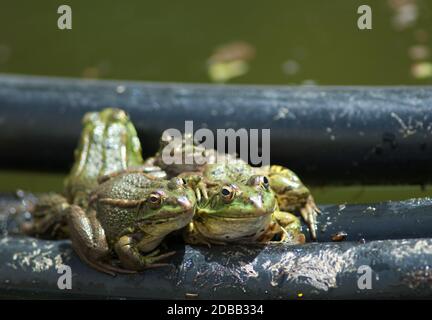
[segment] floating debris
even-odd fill
[[[413,26],[417,21],[419,12],[416,0],[389,0],[388,3],[391,9],[393,9],[394,13],[392,20],[393,25],[396,30],[400,31],[406,29]]]
[[[413,45],[408,49],[408,53],[411,59],[414,60],[424,60],[428,58],[430,54],[429,48],[427,46],[423,45]]]
[[[218,47],[210,57],[208,60],[208,72],[209,76],[212,81],[221,83],[226,82],[231,79],[246,74],[249,70],[249,63],[255,56],[255,48],[251,45],[245,42],[237,41]]]
[[[293,60],[288,60],[283,63],[282,67],[283,73],[289,76],[290,76],[294,75],[298,73],[300,69],[300,65],[297,61]]]
[[[233,78],[241,76],[247,73],[249,69],[249,67],[247,63],[243,61],[235,61],[231,62],[223,63],[210,64],[208,70],[210,78],[214,82],[223,83]]]
[[[411,69],[411,73],[414,78],[418,79],[422,79],[431,78],[432,76],[432,63],[430,62],[419,62],[421,63],[416,63],[412,65]]]

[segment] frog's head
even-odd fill
[[[106,108],[99,112],[87,112],[84,116],[82,120],[83,126],[85,127],[89,125],[97,125],[101,122],[106,124],[111,123],[117,122],[125,124],[129,123],[129,118],[125,111],[117,108]]]
[[[260,175],[254,175],[249,178],[246,184],[234,182],[230,183],[221,183],[213,187],[209,200],[201,206],[198,213],[202,217],[208,216],[224,218],[240,218],[259,217],[265,215],[270,214],[274,211],[276,203],[275,195],[270,188],[268,177]]]
[[[156,180],[147,187],[145,193],[145,201],[137,216],[137,223],[145,225],[153,224],[154,228],[175,230],[182,228],[188,224],[192,219],[195,210],[196,200],[195,194],[192,189],[187,187],[183,179],[176,177],[169,180]]]
[[[269,185],[268,177],[259,175],[252,175],[245,184],[236,182],[221,184],[212,188],[209,196],[209,200],[199,205],[194,219],[196,226],[206,237],[228,241],[256,234],[263,231],[262,229],[267,226],[276,207],[276,198]]]

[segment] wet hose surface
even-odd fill
[[[236,130],[240,128],[271,129],[271,162],[286,165],[298,173],[307,184],[401,183],[408,184],[424,184],[432,182],[432,117],[430,113],[432,105],[432,87],[308,87],[209,85],[86,80],[5,75],[0,75],[0,81],[0,166],[4,168],[14,167],[23,169],[68,170],[73,160],[73,152],[81,130],[81,118],[85,112],[113,106],[122,108],[129,112],[141,139],[145,155],[149,156],[157,150],[159,136],[165,129],[176,128],[184,132],[185,120],[194,120],[194,130],[204,127],[212,130],[232,128]]]
[[[432,298],[432,250],[431,199],[416,199],[400,202],[389,202],[372,205],[323,206],[322,225],[327,224],[326,232],[320,234],[320,242],[297,246],[274,244],[264,246],[242,245],[215,246],[211,247],[176,244],[169,248],[178,251],[168,267],[147,270],[139,274],[112,277],[96,271],[81,262],[73,252],[69,241],[53,241],[39,240],[14,234],[16,215],[25,208],[27,199],[4,195],[0,197],[1,234],[0,243],[0,297],[44,298],[115,298],[176,299],[192,297],[200,299],[296,299],[300,293],[303,299],[426,298]],[[56,269],[63,264],[71,266],[72,274],[72,290],[59,290],[57,284],[60,275]],[[327,233],[340,229],[347,231],[348,239],[355,240],[360,237],[367,241],[328,242]],[[370,267],[372,286],[368,289],[360,289],[358,284],[366,270],[362,266]],[[360,236],[356,234],[368,222],[376,226],[363,230]],[[393,224],[389,226],[387,218],[393,215]],[[417,226],[418,234],[412,231],[413,226]],[[368,212],[375,208],[373,216]],[[388,237],[395,240],[379,240]]]

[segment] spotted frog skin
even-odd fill
[[[118,272],[123,273],[140,271],[147,268],[165,265],[157,262],[174,254],[174,251],[162,254],[156,249],[164,238],[170,233],[186,226],[192,219],[196,201],[194,192],[184,184],[184,180],[180,178],[160,179],[147,173],[139,172],[123,172],[101,179],[101,184],[93,190],[86,210],[76,205],[70,206],[67,216],[73,247],[82,260],[98,270],[110,274]]]
[[[26,229],[27,233],[42,237],[53,238],[70,237],[75,250],[82,260],[100,271],[112,274],[116,272],[134,272],[149,267],[162,265],[157,262],[173,254],[173,252],[162,254],[156,249],[168,234],[185,226],[191,221],[196,201],[193,191],[186,187],[184,182],[181,178],[166,179],[166,174],[160,168],[152,166],[144,166],[141,154],[141,147],[135,129],[125,112],[118,109],[109,108],[99,112],[87,113],[82,120],[84,126],[78,148],[75,152],[75,163],[65,182],[65,195],[49,194],[41,196],[34,212],[34,223]]]
[[[116,108],[107,108],[99,112],[90,112],[85,114],[82,121],[83,127],[78,146],[75,151],[75,162],[68,176],[65,180],[64,195],[54,194],[42,194],[33,212],[33,222],[22,226],[24,233],[43,238],[53,239],[68,238],[68,230],[66,220],[63,214],[65,205],[73,204],[86,208],[89,194],[98,184],[98,178],[110,173],[130,168],[142,166],[141,146],[135,128],[124,111]]]
[[[243,161],[229,155],[218,155],[215,150],[207,150],[198,146],[185,143],[186,137],[181,140],[174,141],[168,137],[162,137],[161,148],[155,156],[147,160],[147,164],[158,165],[172,175],[180,174],[195,191],[197,198],[197,207],[193,221],[185,231],[185,240],[189,243],[220,244],[228,242],[266,242],[276,239],[287,242],[296,243],[303,243],[304,239],[299,220],[291,214],[279,210],[276,196],[271,187],[269,178],[265,175],[260,173]],[[163,158],[164,149],[170,142],[175,151],[180,151],[183,159],[197,155],[204,156],[207,161],[203,164],[190,163],[166,164]]]
[[[126,113],[122,110],[113,108],[108,108],[98,112],[88,112],[83,118],[83,128],[78,147],[75,151],[75,161],[70,173],[65,181],[65,195],[68,202],[85,207],[87,203],[88,195],[91,190],[98,185],[97,181],[99,177],[115,172],[143,165],[143,161],[141,153],[141,147],[136,130]]]

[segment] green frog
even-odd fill
[[[190,187],[194,188],[197,198],[197,207],[194,218],[185,231],[185,240],[190,243],[221,244],[229,242],[266,242],[276,239],[280,241],[295,243],[304,243],[304,237],[299,220],[292,214],[279,210],[276,196],[271,187],[269,177],[256,172],[254,168],[243,161],[228,154],[218,154],[215,150],[207,149],[185,142],[192,137],[185,136],[181,139],[175,140],[168,136],[162,136],[161,141],[161,147],[154,157],[147,160],[147,164],[160,166],[171,175],[179,175],[185,179]],[[167,164],[165,156],[175,153],[181,157],[183,162]],[[185,159],[196,160],[195,156],[200,156],[202,161],[187,161]],[[167,154],[167,145],[171,148]]]
[[[47,194],[41,195],[33,211],[33,222],[22,225],[24,233],[43,238],[54,239],[68,238],[68,230],[63,208],[69,204],[75,204],[85,209],[87,206],[89,193],[98,185],[98,178],[114,172],[143,165],[140,142],[135,129],[128,116],[123,110],[115,108],[107,108],[99,112],[89,112],[84,115],[82,122],[83,128],[77,149],[75,151],[75,162],[65,182],[64,195],[54,194]],[[160,174],[165,175],[160,169],[148,167],[148,172],[153,170]]]
[[[246,243],[265,243],[272,241],[287,242],[293,244],[300,244],[305,242],[305,238],[302,232],[299,219],[290,213],[279,210],[277,199],[269,184],[269,179],[263,175],[257,175],[249,165],[242,161],[236,161],[208,164],[200,174],[192,173],[180,174],[194,190],[197,196],[197,207],[193,220],[188,226],[184,233],[185,242],[196,244],[224,244],[229,242]]]
[[[171,255],[175,252],[160,254],[157,248],[167,234],[184,227],[191,221],[195,205],[195,196],[192,190],[186,187],[184,180],[180,178],[165,179],[167,174],[158,167],[143,165],[140,143],[135,129],[125,112],[119,109],[109,108],[99,112],[86,113],[82,121],[84,126],[78,147],[75,152],[75,163],[65,182],[65,196],[57,194],[42,195],[33,213],[35,222],[24,230],[33,235],[48,238],[71,238],[73,247],[81,259],[98,270],[111,274],[118,272],[135,272],[145,268],[165,265],[157,262]]]
[[[97,270],[111,274],[118,272],[125,273],[140,271],[146,268],[166,265],[157,261],[170,257],[174,252],[160,254],[157,248],[165,237],[172,232],[183,228],[191,221],[194,213],[196,200],[194,192],[187,187],[183,179],[175,177],[169,180],[161,179],[154,175],[136,170],[127,170],[123,172],[114,173],[100,179],[100,185],[93,190],[86,210],[76,205],[71,205],[67,211],[67,218],[72,246],[81,259]]]
[[[128,116],[123,110],[115,108],[107,108],[99,112],[89,112],[85,114],[82,121],[83,127],[78,147],[75,151],[75,161],[69,175],[65,181],[65,196],[70,203],[86,207],[87,199],[90,191],[98,185],[98,178],[118,171],[125,170],[132,167],[139,167],[143,165],[141,145],[135,128]]]
[[[278,165],[272,165],[270,166],[264,166],[261,168],[255,168],[256,172],[267,175],[269,179],[271,187],[275,194],[280,208],[282,210],[290,212],[299,212],[302,217],[309,227],[311,239],[316,240],[317,236],[316,233],[317,225],[316,218],[321,212],[317,206],[309,190],[295,173],[289,169]]]

